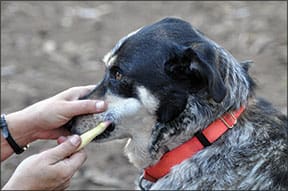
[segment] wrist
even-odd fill
[[[24,183],[22,182],[24,177],[22,175],[22,177],[17,175],[16,176],[14,172],[13,174],[8,181],[3,187],[1,190],[41,190],[33,187],[32,186],[32,185],[27,182]],[[20,181],[19,179],[20,178]]]
[[[22,109],[21,111],[16,112],[6,115],[6,121],[11,135],[17,144],[22,147],[36,140],[36,138],[34,135],[36,134],[35,129],[32,124],[29,120],[29,117],[24,114],[26,113],[22,113]]]

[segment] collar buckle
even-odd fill
[[[227,128],[232,129],[235,124],[237,123],[237,119],[233,113],[231,112],[226,113],[223,117],[221,115],[220,119],[226,126]]]

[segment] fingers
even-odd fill
[[[57,144],[60,144],[67,140],[67,137],[63,136],[60,136],[57,140]]]
[[[81,143],[81,139],[79,135],[74,135],[69,137],[68,138],[68,139],[63,142],[59,145],[51,149],[44,151],[44,155],[47,156],[47,160],[49,160],[50,164],[54,164],[61,160],[62,160],[72,155],[76,151],[78,147]]]
[[[106,110],[107,106],[107,105],[104,101],[96,100],[75,100],[77,101],[66,102],[66,103],[62,108],[58,108],[63,110],[63,115],[65,112],[65,116],[70,117],[71,117],[83,114],[89,114],[102,112]]]
[[[96,86],[97,85],[87,85],[89,86],[85,86],[73,87],[68,89],[60,93],[53,97],[57,98],[62,99],[69,101],[75,100],[79,99],[79,98],[84,96],[91,92]]]
[[[87,157],[87,156],[84,150],[83,149],[78,152],[75,153],[68,158],[66,158],[55,165],[59,166],[62,165],[64,166],[67,166],[68,173],[70,173],[74,174],[83,164],[86,161]]]
[[[87,159],[86,154],[83,150],[83,149],[78,152],[74,153],[70,156],[66,158],[55,165],[62,165],[67,166],[68,169],[69,167],[69,172],[67,173],[72,174],[70,173],[74,174],[73,172],[77,171],[82,165],[85,161]],[[64,142],[69,138],[62,136],[57,139],[58,144],[60,144]]]
[[[71,180],[72,179],[68,179],[67,181],[55,188],[52,190],[65,190],[70,186]]]
[[[72,179],[67,179],[69,180],[65,180],[67,181],[65,182],[54,189],[52,190],[65,190],[70,186],[71,180]]]
[[[77,135],[72,135],[74,136],[65,137],[63,136],[58,138],[57,142],[61,144],[53,148],[43,152],[41,156],[42,160],[40,161],[43,161],[43,157],[45,159],[46,163],[50,166],[49,168],[52,173],[53,171],[53,177],[57,177],[57,181],[59,180],[60,185],[56,188],[63,189],[64,189],[68,187],[70,183],[70,181],[72,177],[75,173],[83,164],[87,158],[85,151],[83,149],[77,152],[76,151],[81,142],[81,138]]]
[[[71,135],[71,132],[66,129],[67,128],[61,127],[60,128],[54,129],[49,131],[48,129],[49,133],[44,137],[42,138],[44,139],[46,138],[51,139],[56,139],[60,136],[67,136]]]
[[[71,132],[66,129],[67,128],[61,127],[60,128],[48,130],[46,130],[39,132],[38,133],[34,135],[35,137],[36,135],[37,139],[56,139],[60,136],[67,136],[71,135]]]

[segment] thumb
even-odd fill
[[[70,136],[63,142],[57,146],[46,151],[45,150],[45,154],[50,162],[53,163],[57,162],[64,159],[64,158],[68,157],[74,153],[80,145],[81,144],[81,140],[80,136],[75,134],[75,135]]]
[[[60,136],[59,138],[58,136],[57,143],[60,144],[66,141],[67,139],[68,138],[64,136]]]

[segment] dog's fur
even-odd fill
[[[109,104],[108,110],[102,114],[88,115],[77,117],[73,124],[72,131],[80,134],[93,127],[102,120],[112,120],[115,126],[108,128],[105,132],[95,139],[96,143],[121,138],[129,138],[126,148],[126,152],[131,162],[140,169],[156,163],[164,153],[180,145],[191,138],[198,131],[203,129],[226,112],[233,111],[244,105],[246,109],[239,118],[237,124],[211,145],[198,152],[192,157],[173,167],[168,174],[154,183],[145,180],[142,185],[146,189],[170,189],[174,190],[185,189],[193,190],[197,189],[264,189],[269,190],[288,189],[288,148],[287,117],[276,110],[267,102],[254,96],[255,85],[248,73],[249,63],[245,62],[241,64],[227,51],[208,38],[188,23],[182,20],[174,18],[167,18],[153,24],[142,28],[121,39],[118,43],[104,58],[107,69],[103,81],[99,83],[93,92],[83,98],[95,99],[104,98]],[[150,117],[151,126],[144,128],[141,124],[133,125],[129,124],[129,119],[135,116],[143,116],[143,113]]]

